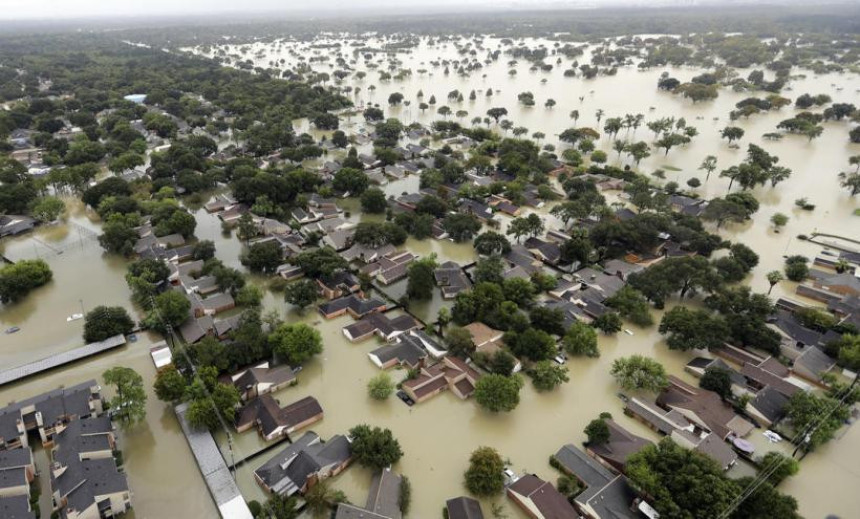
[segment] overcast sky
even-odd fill
[[[0,19],[54,19],[87,18],[98,16],[143,16],[162,15],[167,16],[197,14],[210,15],[228,12],[239,12],[250,15],[256,12],[291,12],[299,11],[310,14],[312,9],[318,9],[321,14],[352,12],[406,11],[411,10],[435,11],[471,8],[476,9],[503,6],[509,8],[552,7],[573,7],[615,5],[620,4],[691,3],[691,0],[324,0],[320,2],[310,2],[306,0],[0,0]]]

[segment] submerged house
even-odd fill
[[[324,443],[316,433],[307,432],[271,458],[254,472],[255,479],[264,491],[285,496],[290,496],[296,493],[304,493],[317,482],[340,474],[352,460],[350,442],[345,436],[336,435]]]
[[[531,519],[578,519],[579,515],[574,508],[562,494],[550,483],[542,480],[535,475],[530,474],[522,477],[507,487],[506,492],[509,498],[523,510]]]
[[[623,473],[628,458],[645,447],[654,444],[641,437],[634,435],[623,428],[612,419],[603,420],[609,428],[610,436],[606,443],[586,445],[586,452],[609,469],[617,473]]]
[[[462,399],[470,397],[474,392],[477,381],[480,377],[479,373],[462,360],[456,357],[446,356],[439,362],[431,366],[422,367],[417,377],[403,382],[402,389],[416,403],[422,402],[448,389]]]
[[[50,447],[53,443],[54,437],[74,421],[102,415],[103,404],[100,392],[101,388],[94,379],[83,383],[66,388],[56,389],[31,398],[10,404],[0,410],[0,451],[29,446],[28,433],[37,431],[44,447]]]
[[[252,399],[239,410],[236,426],[238,432],[243,432],[256,425],[261,436],[267,441],[271,441],[281,436],[286,436],[296,431],[306,427],[322,419],[324,414],[321,406],[315,398],[308,396],[282,408],[270,393]]]
[[[403,478],[389,468],[384,468],[373,475],[365,506],[363,508],[347,503],[339,503],[334,517],[342,519],[402,519],[402,513],[400,501],[401,489]]]
[[[572,517],[585,517],[593,519],[638,519],[643,517],[642,512],[651,508],[639,498],[623,475],[615,475],[575,446],[569,444],[563,446],[553,457],[566,474],[576,477],[587,488],[574,498],[574,504],[576,511]],[[543,514],[538,517],[570,517],[559,511],[554,515]]]
[[[59,516],[64,519],[86,519],[100,517],[113,517],[127,512],[131,507],[131,495],[125,474],[120,471],[113,456],[116,446],[112,423],[107,416],[73,421],[57,435],[55,445],[51,453],[51,488]]]
[[[365,340],[375,334],[385,341],[391,341],[400,335],[409,331],[420,327],[420,325],[414,318],[407,314],[400,315],[394,318],[390,318],[385,314],[377,312],[373,312],[354,323],[343,328],[343,334],[352,342],[357,342]]]
[[[264,362],[253,367],[241,371],[231,376],[231,380],[234,386],[239,390],[242,400],[246,401],[256,397],[277,391],[293,383],[296,379],[296,375],[294,369],[288,365],[284,365],[271,368],[269,362]]]

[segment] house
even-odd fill
[[[411,252],[393,252],[380,257],[375,261],[362,268],[362,272],[371,276],[375,276],[383,285],[388,285],[406,277],[409,264],[416,258]]]
[[[458,211],[467,214],[471,214],[483,222],[487,223],[493,220],[493,211],[491,207],[480,202],[466,198],[461,198],[458,203]]]
[[[622,260],[614,259],[605,262],[603,272],[608,275],[616,276],[623,281],[628,281],[630,274],[638,273],[646,269],[641,265],[626,262]]]
[[[18,496],[6,497],[0,496],[0,517],[11,519],[37,519],[30,506],[30,500],[29,496],[17,495]]]
[[[36,223],[35,219],[27,216],[15,215],[0,215],[0,238],[7,236],[13,236],[32,230]]]
[[[37,431],[44,447],[50,447],[54,440],[54,436],[61,431],[70,423],[77,420],[100,415],[103,411],[103,404],[100,392],[101,388],[94,379],[83,383],[66,388],[56,389],[31,398],[10,404],[0,410],[0,451],[28,446],[28,433]]]
[[[232,296],[228,293],[219,292],[211,295],[205,298],[201,298],[196,294],[190,294],[188,297],[191,303],[191,309],[195,317],[216,315],[222,312],[235,308],[236,304]]]
[[[365,263],[371,263],[384,256],[394,253],[397,249],[392,245],[388,244],[374,248],[359,244],[355,244],[341,253],[342,257],[349,262],[358,261]]]
[[[610,436],[606,443],[598,444],[588,444],[585,449],[587,453],[611,470],[617,473],[623,473],[627,459],[645,447],[654,443],[628,432],[612,419],[603,420],[609,428]]]
[[[668,205],[674,211],[689,216],[700,216],[706,207],[707,205],[706,200],[694,198],[688,196],[677,194],[673,194],[669,196]]]
[[[392,519],[401,519],[402,515],[400,507],[400,494],[402,481],[402,477],[388,468],[384,468],[375,473],[372,478],[365,509],[373,513]]]
[[[24,447],[0,452],[0,499],[16,496],[23,496],[30,497],[30,485],[34,480],[36,472],[32,451],[29,447]]]
[[[421,326],[414,318],[407,314],[400,315],[392,319],[386,315],[379,312],[373,312],[354,323],[343,328],[343,334],[352,342],[359,342],[364,340],[375,334],[385,341],[391,341],[399,335]]]
[[[332,273],[329,277],[316,280],[318,287],[320,296],[330,301],[345,296],[355,293],[360,291],[361,285],[358,277],[348,271],[343,270]]]
[[[698,451],[712,458],[725,470],[731,467],[737,460],[737,455],[731,447],[721,439],[689,420],[682,414],[675,410],[666,411],[653,404],[640,400],[634,397],[627,401],[625,408],[625,414],[632,416],[655,430],[670,437],[675,441],[686,448]]]
[[[812,270],[810,273],[811,283],[813,287],[824,291],[831,294],[835,294],[839,296],[860,296],[860,272],[856,272],[846,271],[842,273],[831,274],[820,271]],[[818,276],[817,273],[823,273]]]
[[[241,433],[256,425],[260,434],[266,441],[271,441],[279,437],[288,435],[321,420],[324,414],[321,406],[315,398],[309,396],[281,408],[270,392],[251,400],[239,410],[236,426],[237,431]]]
[[[322,239],[323,244],[329,246],[337,251],[342,251],[352,246],[352,242],[355,232],[355,228],[351,228],[347,229],[338,229],[327,233]]]
[[[483,513],[481,507],[480,502],[472,498],[463,496],[446,500],[446,510],[448,519],[483,519]]]
[[[277,391],[294,383],[296,377],[294,369],[287,365],[274,367],[270,367],[269,362],[264,362],[256,366],[241,371],[231,376],[232,383],[239,391],[243,400],[246,401],[259,396]]]
[[[574,278],[582,284],[583,288],[592,288],[598,291],[602,295],[604,299],[612,297],[616,293],[626,284],[621,278],[614,275],[609,275],[603,272],[588,267],[579,270],[573,274]]]
[[[114,458],[116,443],[111,422],[107,415],[73,421],[61,432],[57,434],[55,445],[51,453],[51,486],[54,502],[62,519],[85,519],[97,517],[112,517],[123,514],[131,508],[131,495],[125,474],[120,471]]]
[[[387,307],[385,303],[377,299],[365,299],[355,294],[351,294],[319,305],[318,309],[323,316],[328,319],[334,318],[347,313],[357,319],[361,318],[371,313],[384,311]]]
[[[473,322],[463,327],[471,334],[473,344],[475,345],[475,353],[483,354],[489,356],[493,356],[505,348],[502,341],[504,332],[491,328],[483,323],[479,322]],[[521,371],[523,365],[517,360],[513,369],[515,373]]]
[[[731,435],[738,437],[744,437],[753,429],[753,425],[735,413],[729,404],[725,403],[717,393],[689,385],[674,376],[669,376],[669,387],[661,393],[657,400],[658,405],[664,408],[677,411],[691,422],[704,429],[717,435],[723,441]]]
[[[772,386],[767,386],[756,394],[754,398],[747,404],[746,411],[760,426],[769,427],[780,420],[785,414],[785,408],[789,400],[788,397]]]
[[[505,198],[498,195],[491,195],[489,205],[497,211],[508,215],[514,217],[520,216],[521,212],[521,208]],[[482,180],[490,180],[486,177],[478,177]]]
[[[296,493],[304,493],[318,481],[335,476],[344,470],[351,461],[350,441],[344,436],[338,435],[323,443],[318,435],[312,432],[307,432],[270,459],[254,472],[255,479],[264,491],[285,496],[290,496]]]
[[[388,468],[385,468],[374,474],[372,480],[366,503],[364,508],[348,503],[342,503],[338,504],[335,515],[335,519],[402,519],[402,514],[399,501],[401,489],[402,477]]]
[[[472,285],[471,281],[458,264],[447,260],[434,270],[434,276],[437,286],[439,286],[442,292],[443,299],[453,299],[461,292],[465,290],[471,289]]]
[[[523,510],[531,519],[578,519],[579,515],[574,508],[562,494],[550,483],[542,480],[535,475],[530,474],[522,477],[507,487],[506,492],[509,498]]]
[[[275,274],[287,281],[293,281],[299,279],[304,276],[304,271],[298,265],[294,265],[287,263],[280,265],[276,268]]]
[[[557,265],[561,258],[561,250],[558,243],[541,239],[536,237],[530,237],[523,244],[529,251],[534,256],[542,261],[551,265]]]
[[[431,337],[424,331],[420,329],[414,329],[409,331],[409,332],[398,337],[398,340],[407,340],[412,341],[419,345],[432,357],[437,360],[446,355],[447,355],[447,348],[444,343],[440,343]]]
[[[428,355],[424,348],[421,347],[421,344],[415,337],[408,334],[402,334],[397,337],[396,343],[386,345],[369,353],[368,356],[373,363],[382,369],[386,369],[396,366],[403,366],[411,369],[415,369],[421,366]]]
[[[575,497],[574,504],[579,513],[573,517],[583,516],[594,519],[634,519],[642,517],[637,510],[639,503],[636,494],[630,486],[624,476],[616,475],[605,468],[599,463],[571,444],[566,444],[553,457],[566,474],[576,477],[586,488]],[[567,517],[561,515],[557,515],[553,517]]]
[[[751,392],[747,386],[746,379],[741,373],[731,367],[719,358],[696,357],[685,365],[685,371],[699,378],[703,377],[708,369],[718,369],[727,372],[731,381],[731,387],[733,395],[740,396]]]
[[[422,367],[417,377],[403,382],[402,387],[403,391],[417,403],[424,401],[448,388],[463,400],[469,397],[474,393],[475,384],[480,377],[479,373],[462,360],[454,357],[446,356],[440,362],[428,367]]]

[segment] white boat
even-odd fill
[[[624,332],[629,335],[632,336],[635,334],[629,329],[625,329]]]
[[[67,322],[70,322],[78,320],[83,318],[85,316],[84,315],[80,313],[75,313],[77,314],[72,314],[71,316],[67,317]]]

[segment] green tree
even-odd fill
[[[398,461],[403,455],[400,445],[389,429],[383,429],[362,424],[354,427],[349,432],[349,437],[352,438],[351,450],[354,460],[361,465],[374,470],[378,470],[392,465]]]
[[[808,258],[800,255],[793,255],[785,259],[785,275],[790,281],[800,282],[807,278],[809,273]]]
[[[698,169],[703,170],[707,172],[706,177],[706,181],[708,180],[711,173],[716,169],[717,165],[717,157],[711,155],[707,155],[701,164]]]
[[[699,382],[701,388],[717,393],[724,400],[728,400],[732,395],[732,384],[730,372],[724,368],[716,367],[708,367]]]
[[[173,403],[181,401],[185,395],[187,388],[187,382],[184,376],[183,377],[172,363],[159,369],[153,386],[158,399],[164,402]]]
[[[291,365],[296,366],[305,362],[314,356],[322,352],[323,346],[321,336],[318,330],[302,323],[295,324],[280,324],[269,336],[269,342],[272,346],[274,353]]]
[[[7,304],[19,301],[32,290],[46,284],[51,281],[53,275],[47,263],[40,259],[35,260],[21,260],[14,264],[7,265],[0,268],[0,302]]]
[[[285,301],[295,306],[301,311],[316,301],[318,297],[318,287],[316,282],[310,279],[303,279],[290,283],[285,290]]]
[[[594,319],[593,324],[594,327],[604,332],[604,334],[611,335],[621,331],[622,327],[622,322],[618,312],[606,312]]]
[[[253,272],[274,273],[277,268],[283,261],[283,252],[279,243],[273,240],[255,243],[250,246],[247,253],[241,257],[242,264],[246,266]]]
[[[368,393],[370,397],[376,400],[385,400],[394,392],[395,386],[389,374],[383,371],[370,379],[367,385]]]
[[[445,337],[448,348],[448,352],[452,355],[463,358],[470,356],[475,350],[475,346],[470,332],[464,328],[455,327],[448,330]]]
[[[407,272],[408,280],[406,294],[411,300],[427,300],[432,298],[433,290],[435,287],[435,281],[434,272],[438,265],[435,260],[435,254],[413,262],[409,266]]]
[[[345,269],[348,265],[347,261],[336,251],[330,247],[324,247],[317,249],[304,251],[294,256],[290,259],[291,263],[300,267],[307,277],[314,279],[324,278],[332,276],[336,272]]]
[[[169,290],[160,294],[154,298],[154,306],[144,320],[144,324],[148,327],[158,330],[163,333],[167,333],[167,327],[177,327],[188,319],[191,303],[183,294],[176,290]]]
[[[613,363],[610,373],[622,388],[629,391],[640,390],[652,392],[658,392],[668,385],[668,379],[664,368],[659,362],[641,355],[631,355],[633,356],[618,358]]]
[[[584,355],[590,357],[598,357],[600,354],[598,348],[597,334],[593,327],[579,321],[575,321],[570,327],[562,339],[562,345],[567,353],[571,355]]]
[[[50,222],[56,220],[65,210],[65,204],[61,199],[50,196],[46,196],[35,200],[32,204],[31,209],[31,214],[37,219],[42,222]]]
[[[342,491],[330,488],[328,480],[320,480],[308,489],[303,496],[308,510],[313,517],[321,517],[325,515],[340,503],[347,502],[347,497]]]
[[[588,445],[595,446],[606,444],[610,438],[610,431],[608,426],[604,419],[599,418],[591,421],[584,430],[587,437]]]
[[[795,430],[808,432],[808,442],[804,441],[804,445],[807,450],[812,450],[832,439],[849,415],[848,407],[829,396],[819,396],[809,392],[799,391],[790,398],[785,408],[787,418]]]
[[[128,335],[134,327],[134,323],[124,308],[120,307],[116,307],[98,306],[86,314],[85,318],[83,336],[85,342],[89,343],[102,341],[113,336],[120,334]]]
[[[479,254],[488,256],[505,254],[511,250],[510,242],[503,235],[493,231],[487,231],[477,236],[473,243],[475,249]]]
[[[650,503],[655,507],[661,517],[680,517],[692,519],[709,519],[721,516],[740,491],[740,487],[724,474],[721,467],[709,457],[696,451],[681,447],[668,438],[664,438],[657,446],[649,445],[628,458],[625,468],[627,474],[636,488],[651,497]]]
[[[250,213],[243,213],[238,220],[238,229],[237,233],[240,240],[247,242],[259,234],[259,230]]]
[[[523,379],[516,375],[509,377],[496,374],[487,374],[478,379],[475,388],[475,399],[481,407],[493,413],[502,412],[509,412],[516,408],[519,403],[519,392],[523,385]]]
[[[706,311],[688,308],[684,306],[676,306],[664,314],[659,327],[659,332],[668,336],[666,340],[669,348],[684,351],[694,349],[706,350],[722,346],[725,338],[730,332],[725,322],[720,316],[712,315]]]
[[[473,215],[465,213],[454,213],[445,217],[442,223],[442,227],[452,240],[458,243],[469,241],[481,230],[481,222]]]
[[[140,218],[138,214],[134,213],[126,215],[115,213],[110,215],[102,227],[102,233],[98,239],[101,246],[108,252],[118,254],[125,256],[131,256],[134,251],[134,247],[139,237],[139,233],[134,229],[140,224]]]
[[[568,371],[566,367],[555,363],[549,360],[545,360],[534,363],[527,373],[531,377],[534,388],[540,391],[549,391],[569,381]]]
[[[491,447],[482,446],[472,452],[469,462],[469,467],[464,474],[465,484],[469,492],[480,497],[489,497],[501,493],[504,489],[504,463],[499,453]]]
[[[363,211],[370,214],[380,214],[384,213],[388,207],[388,202],[384,192],[381,189],[373,187],[366,190],[361,194],[361,206]]]
[[[651,326],[653,321],[647,301],[641,293],[629,286],[625,285],[621,290],[605,301],[606,306],[615,309],[623,317],[628,319],[636,325],[644,327]]]
[[[104,372],[102,376],[106,384],[115,386],[115,396],[110,401],[110,406],[115,416],[125,425],[129,425],[144,419],[146,415],[146,403],[147,397],[142,377],[133,369],[125,367],[114,367]]]
[[[768,296],[771,293],[774,286],[784,279],[782,272],[775,270],[767,273],[766,277],[768,281],[769,285]]]
[[[773,470],[767,480],[770,485],[777,486],[787,478],[798,473],[800,468],[798,460],[787,456],[777,451],[770,451],[760,458],[758,466],[765,468],[772,468]]]

